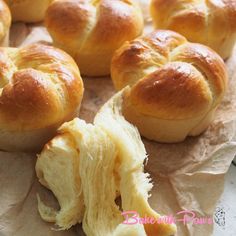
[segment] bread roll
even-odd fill
[[[122,223],[125,219],[115,200],[120,194],[122,207],[123,211],[136,211],[140,217],[152,217],[156,220],[160,219],[160,215],[151,208],[148,202],[149,192],[153,186],[150,182],[149,174],[144,173],[144,162],[146,158],[146,151],[139,134],[136,128],[125,120],[122,114],[122,107],[123,91],[114,96],[104,105],[96,116],[94,121],[94,125],[85,123],[84,121],[77,118],[61,126],[56,137],[47,144],[37,159],[36,168],[36,172],[40,182],[54,193],[60,205],[60,211],[47,207],[39,198],[39,212],[43,219],[50,222],[54,222],[62,229],[66,229],[70,227],[74,224],[82,222],[83,230],[87,236],[139,236],[168,236],[173,235],[176,231],[176,226],[165,222],[149,224],[125,225]]]
[[[28,23],[33,23],[43,21],[45,16],[45,13],[48,7],[53,0],[5,0],[5,1],[8,5],[11,11],[13,21],[20,21]]]
[[[83,94],[83,83],[77,66],[71,57],[62,51],[49,46],[35,44],[18,49],[16,48],[0,48],[0,78],[1,76],[0,86],[0,149],[10,151],[32,151],[39,150],[54,134],[56,130],[62,123],[75,117],[78,112]]]
[[[217,107],[221,101],[225,92],[227,81],[227,75],[225,66],[223,60],[211,49],[202,45],[188,42],[184,37],[177,33],[171,31],[159,30],[130,42],[125,43],[114,55],[111,69],[113,82],[117,90],[121,89],[127,85],[131,86],[124,99],[123,110],[125,117],[132,123],[136,125],[143,136],[149,139],[169,143],[182,141],[188,136],[196,136],[203,132],[209,124]]]
[[[234,44],[236,40],[236,0],[206,0],[202,1],[194,0],[152,0],[150,9],[154,24],[157,29],[169,29],[180,33],[186,37],[189,41],[203,44],[208,46],[215,50],[224,60],[231,55]]]
[[[0,46],[8,46],[9,36],[9,31],[11,23],[11,15],[8,7],[3,0],[0,0]]]
[[[143,20],[141,11],[137,3],[133,0],[118,0],[114,1],[108,0],[94,0],[90,1],[84,0],[59,0],[52,3],[48,9],[45,20],[46,26],[54,41],[54,45],[64,50],[74,57],[79,66],[81,73],[88,76],[104,76],[110,74],[110,63],[114,51],[121,46],[124,41],[133,39],[142,33],[143,25]]]

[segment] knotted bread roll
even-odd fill
[[[53,0],[4,0],[8,5],[11,11],[13,21],[20,21],[28,23],[33,23],[43,21],[45,16],[45,13],[48,7]]]
[[[85,123],[84,121],[77,118],[69,122],[62,125],[58,131],[58,135],[47,144],[38,158],[36,165],[36,172],[40,182],[52,191],[58,200],[60,207],[60,211],[47,207],[38,197],[39,203],[39,211],[42,218],[47,221],[54,222],[62,229],[66,229],[77,223],[81,222],[86,236],[167,236],[174,235],[177,227],[173,224],[169,224],[164,221],[143,224],[131,225],[126,225],[122,223],[125,219],[122,215],[122,213],[115,201],[117,196],[121,195],[121,203],[123,211],[134,211],[138,213],[139,217],[151,217],[155,220],[160,220],[160,215],[151,208],[148,202],[149,192],[153,186],[150,182],[149,174],[143,172],[144,168],[143,164],[146,158],[146,151],[139,134],[136,128],[125,120],[122,114],[122,109],[123,91],[114,96],[104,105],[96,116],[94,121],[94,125]],[[132,213],[129,217],[133,217]]]
[[[116,89],[121,89],[129,84],[131,87],[124,100],[123,109],[125,117],[132,123],[136,125],[143,136],[149,139],[167,143],[183,141],[188,136],[196,136],[203,132],[207,127],[211,121],[215,111],[222,99],[225,92],[227,81],[226,69],[223,61],[214,51],[207,47],[202,45],[188,42],[184,37],[177,33],[170,31],[160,30],[126,43],[115,53],[112,63],[112,78]]]
[[[9,35],[9,31],[11,23],[11,15],[8,7],[3,0],[0,0],[0,46],[8,46]]]
[[[224,60],[231,55],[234,44],[236,40],[236,0],[188,0],[152,0],[150,9],[154,24],[157,29],[169,29],[180,33],[186,37],[189,41],[194,42],[201,43],[210,47],[216,51]]]
[[[83,94],[83,83],[77,66],[71,57],[62,51],[49,46],[35,44],[18,49],[16,48],[0,48],[0,146],[0,150],[15,151],[27,151],[38,150],[54,135],[55,131],[62,123],[75,117],[78,112]]]
[[[126,40],[130,40],[135,38],[142,33],[143,25],[143,20],[141,11],[137,3],[133,0],[118,0],[114,1],[108,0],[58,0],[51,4],[46,14],[45,23],[47,28],[53,39],[56,46],[64,50],[74,57],[79,66],[81,73],[88,76],[102,76],[110,74],[110,64],[113,52],[121,46]]]

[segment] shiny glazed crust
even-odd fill
[[[187,0],[152,0],[150,8],[155,27],[159,29],[169,29],[180,33],[186,37],[190,41],[204,44],[215,50],[224,59],[228,58],[231,55],[234,44],[236,40],[236,0]]]
[[[72,118],[77,114],[83,95],[83,83],[77,66],[71,57],[62,51],[49,46],[34,44],[19,49],[13,48],[0,48],[0,74],[1,78],[0,87],[0,128],[1,132],[0,139],[0,149],[10,149],[6,146],[12,146],[13,149],[24,148],[32,145],[25,143],[24,139],[30,142],[37,136],[40,141],[41,145],[45,144],[42,136],[50,136],[53,131],[63,122]],[[7,145],[7,140],[10,136],[12,139]],[[38,147],[37,137],[34,145]],[[17,145],[20,141],[23,146]]]
[[[125,43],[114,55],[111,69],[113,82],[117,91],[130,84],[131,88],[126,95],[124,102],[124,111],[126,118],[138,127],[142,135],[148,138],[163,142],[176,142],[181,141],[188,135],[197,135],[205,130],[212,118],[212,114],[222,99],[226,88],[227,78],[226,69],[223,61],[214,51],[207,47],[199,44],[189,43],[184,37],[177,33],[171,31],[159,30],[130,42]]]
[[[100,76],[110,74],[110,63],[113,52],[122,45],[124,41],[133,39],[142,33],[143,25],[143,20],[141,11],[136,3],[132,0],[118,0],[114,1],[106,0],[93,0],[89,1],[85,0],[59,0],[51,4],[46,14],[45,22],[46,26],[52,37],[55,45],[66,51],[73,56],[78,64],[82,74],[90,76]]]

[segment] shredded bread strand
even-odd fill
[[[153,186],[150,182],[149,174],[143,172],[144,168],[143,164],[146,158],[146,151],[137,129],[125,120],[122,114],[122,105],[124,89],[113,97],[103,106],[94,119],[94,125],[88,124],[77,118],[70,122],[63,124],[59,130],[59,135],[50,142],[39,156],[36,166],[36,171],[40,182],[45,186],[52,190],[59,202],[61,208],[59,212],[54,211],[50,208],[46,207],[40,200],[38,205],[40,214],[45,221],[54,222],[62,229],[70,228],[74,224],[82,222],[84,232],[89,236],[142,236],[146,235],[151,236],[164,236],[173,235],[176,231],[176,226],[164,223],[149,225],[126,225],[122,223],[124,220],[122,213],[115,201],[119,193],[121,197],[121,206],[123,211],[136,211],[142,217],[148,216],[157,219],[161,216],[153,210],[148,203],[149,192]],[[58,162],[65,157],[70,163],[65,166],[64,173],[57,172],[58,165],[54,162]],[[69,176],[68,172],[77,162],[76,172]],[[54,166],[54,173],[50,179],[48,173],[52,169],[48,166]],[[72,195],[67,197],[69,190]],[[63,152],[56,152],[55,150],[63,150]],[[74,153],[74,159],[70,157]],[[70,206],[74,206],[73,212]],[[49,158],[50,153],[54,154]],[[62,182],[62,178],[67,180]],[[51,163],[53,158],[54,164]]]

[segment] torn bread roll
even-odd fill
[[[236,38],[236,0],[205,0],[201,1],[195,0],[152,0],[151,2],[150,9],[154,24],[157,29],[167,29],[175,31],[185,36],[189,41],[203,44],[209,46],[214,50],[224,59],[228,58],[232,53]]]
[[[63,123],[76,117],[78,113],[83,95],[83,84],[78,67],[72,58],[67,54],[59,49],[53,47],[40,44],[33,44],[20,48],[0,48],[0,77],[1,75],[0,87],[0,149],[8,151],[39,151],[54,135],[58,127]]]
[[[148,174],[143,172],[145,168],[143,164],[146,158],[146,151],[139,134],[136,128],[125,120],[122,114],[123,91],[117,94],[106,103],[95,117],[94,125],[88,124],[77,118],[70,122],[64,124],[58,131],[58,135],[46,145],[42,152],[38,157],[36,165],[36,172],[40,182],[52,191],[58,200],[60,205],[60,210],[58,211],[48,207],[39,199],[39,211],[42,218],[47,221],[54,222],[62,229],[66,229],[77,223],[82,222],[84,232],[89,236],[114,236],[135,235],[162,236],[173,235],[176,230],[175,225],[164,223],[128,225],[123,224],[124,218],[121,211],[115,201],[118,193],[121,198],[121,206],[124,211],[136,211],[140,217],[150,216],[158,220],[161,216],[153,210],[148,203],[149,192],[152,187]]]
[[[45,16],[46,11],[48,7],[53,0],[4,0],[8,5],[11,11],[12,17],[13,22],[20,21],[28,23],[34,23],[43,21]]]
[[[226,89],[227,81],[227,76],[225,64],[218,54],[209,48],[199,44],[190,43],[181,35],[172,31],[160,30],[126,43],[114,54],[111,70],[112,79],[117,90],[121,89],[129,84],[131,87],[124,97],[123,111],[126,119],[137,126],[140,132],[144,137],[156,141],[170,143],[183,141],[188,136],[196,136],[202,133],[208,126],[212,120],[217,107],[221,102]]]
[[[140,7],[134,0],[118,0],[114,1],[108,0],[58,0],[51,4],[46,13],[45,24],[54,41],[54,45],[66,51],[75,59],[78,64],[82,74],[88,76],[104,76],[110,74],[110,64],[112,56],[115,50],[119,48],[125,41],[133,39],[140,35],[143,29],[143,19]]]
[[[8,46],[9,42],[9,32],[11,24],[11,15],[10,11],[8,7],[3,0],[0,0],[0,46]]]

